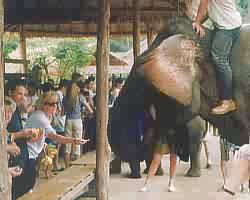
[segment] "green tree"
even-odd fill
[[[3,41],[3,45],[4,55],[4,59],[8,59],[9,58],[9,54],[16,50],[18,46],[19,42],[19,37],[16,35],[11,36],[5,35],[4,34]]]
[[[95,48],[93,47],[88,47],[84,46],[82,42],[78,40],[67,40],[60,42],[56,47],[52,49],[52,54],[53,56],[56,60],[59,66],[60,71],[62,72],[65,78],[69,78],[72,72],[76,71],[86,66],[91,62],[94,57]]]
[[[248,0],[236,0],[236,4],[238,5],[239,11],[240,11],[242,16],[245,16],[248,12],[248,3],[249,5]]]
[[[34,64],[39,64],[37,65],[41,66],[45,73],[45,79],[46,81],[49,77],[50,79],[49,75],[48,66],[56,61],[56,59],[50,56],[50,50],[48,50],[48,51],[40,53],[40,54],[36,56],[34,60]]]

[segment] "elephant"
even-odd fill
[[[187,172],[187,176],[192,177],[200,177],[201,175],[201,163],[200,165],[201,156],[202,142],[207,133],[206,124],[204,120],[199,116],[197,116],[188,122],[187,123],[188,132],[189,140],[189,144],[190,164],[190,168]]]
[[[153,156],[154,137],[155,131],[155,127],[148,126],[145,130],[144,138],[139,146],[139,148],[135,148],[135,145],[127,142],[132,140],[128,133],[125,130],[125,135],[118,135],[121,142],[126,144],[119,145],[121,150],[126,152],[119,154],[120,156],[111,162],[111,173],[121,173],[121,158],[129,163],[131,171],[130,178],[140,178],[140,162],[141,161],[146,160],[146,169],[148,170],[150,166]],[[176,127],[176,131],[181,134],[186,133],[186,137],[183,137],[182,143],[179,140],[178,144],[182,146],[184,141],[188,141],[185,147],[185,153],[181,155],[184,161],[188,161],[188,158],[184,155],[190,155],[190,168],[187,173],[187,176],[194,177],[200,177],[201,175],[200,157],[202,145],[202,142],[207,133],[206,128],[205,121],[199,116],[197,116],[188,122],[183,126]],[[161,165],[158,169],[156,174],[158,175],[162,174],[162,170]],[[130,154],[131,153],[134,155],[130,156]]]
[[[165,20],[165,24],[148,49],[139,56],[135,60],[130,73],[119,95],[114,104],[109,121],[109,141],[114,151],[118,156],[121,153],[117,147],[124,141],[119,140],[121,131],[135,120],[136,113],[149,108],[153,103],[158,109],[155,126],[157,134],[165,134],[170,137],[168,130],[183,126],[199,115],[204,119],[219,129],[220,136],[231,143],[239,146],[249,143],[250,123],[250,107],[248,104],[250,97],[250,60],[248,59],[250,50],[250,26],[244,26],[241,31],[241,35],[232,50],[232,54],[230,58],[231,66],[233,74],[233,95],[238,105],[237,110],[221,116],[211,115],[210,110],[219,100],[218,89],[216,83],[215,67],[209,54],[212,35],[212,31],[206,28],[206,37],[202,39],[198,39],[192,27],[190,18],[185,17],[173,17]],[[189,176],[196,175],[196,169],[194,174],[192,169],[200,167],[197,164],[187,172]],[[184,134],[180,133],[179,138],[184,138]],[[191,140],[191,146],[197,143]],[[114,125],[120,123],[120,128]]]

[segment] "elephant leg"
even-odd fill
[[[200,162],[201,146],[202,146],[201,143],[197,143],[199,144],[190,144],[190,168],[187,173],[187,176],[192,177],[200,177],[201,175],[201,167]]]
[[[192,177],[200,177],[201,175],[200,157],[202,144],[202,138],[206,129],[205,122],[204,120],[197,116],[197,117],[192,120],[187,124],[189,137],[189,141],[190,161],[190,168],[187,173],[187,176]]]
[[[131,170],[131,174],[127,177],[129,178],[138,179],[136,178],[141,178],[140,169],[140,161],[136,160],[131,160],[129,163],[130,168]]]
[[[120,174],[121,172],[121,160],[119,158],[115,158],[110,164],[110,174]]]

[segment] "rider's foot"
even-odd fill
[[[232,100],[223,100],[221,105],[218,106],[214,108],[213,107],[211,112],[216,115],[222,115],[235,110],[237,109],[236,103]]]

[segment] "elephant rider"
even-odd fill
[[[216,197],[216,200],[230,200],[234,199],[235,192],[239,189],[240,185],[249,180],[250,176],[250,144],[247,144],[242,146],[239,150],[235,152],[235,155],[233,160],[229,162],[227,167],[228,169],[224,187],[223,188],[224,191],[222,193],[218,193]]]
[[[211,109],[213,114],[221,115],[237,109],[236,103],[232,99],[233,95],[232,86],[232,72],[231,68],[229,64],[229,58],[231,49],[234,43],[240,34],[240,29],[242,22],[240,14],[236,8],[235,0],[200,0],[200,3],[196,17],[192,24],[194,30],[195,28],[197,34],[201,37],[205,36],[205,31],[201,23],[205,17],[206,11],[214,26],[214,34],[212,44],[211,53],[213,60],[216,65],[216,69],[217,81],[220,93],[221,104]]]

